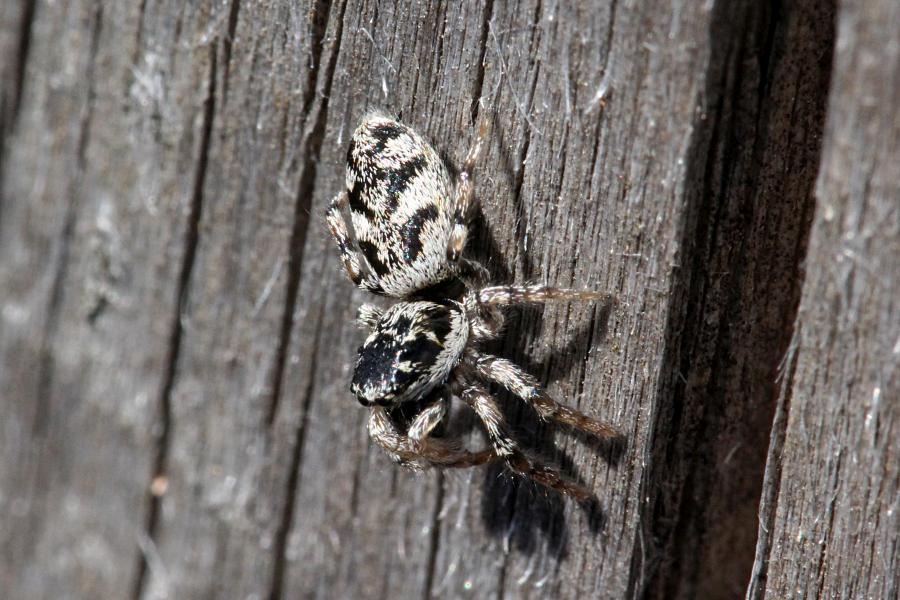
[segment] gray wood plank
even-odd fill
[[[580,398],[587,411],[621,423],[629,435],[630,452],[610,469],[611,456],[567,440],[561,450],[599,479],[605,521],[597,532],[579,510],[498,473],[413,476],[396,472],[381,455],[366,459],[379,466],[323,474],[321,464],[339,465],[345,450],[340,431],[362,431],[362,416],[344,425],[348,415],[334,398],[347,396],[334,381],[348,376],[353,353],[346,351],[342,372],[322,365],[334,360],[335,349],[322,348],[313,360],[299,348],[316,333],[305,325],[309,311],[299,312],[298,363],[310,362],[326,372],[313,382],[309,431],[304,440],[295,522],[286,555],[298,564],[286,588],[324,597],[336,589],[348,595],[373,597],[423,586],[431,596],[556,594],[565,597],[592,590],[613,596],[640,593],[650,582],[667,546],[648,547],[657,527],[652,515],[663,485],[684,486],[698,436],[687,437],[680,455],[665,462],[665,436],[678,433],[668,395],[678,382],[660,380],[672,364],[658,362],[683,326],[689,298],[666,299],[668,295],[708,270],[705,264],[685,275],[672,268],[680,246],[696,235],[697,211],[728,203],[735,213],[762,194],[767,202],[788,204],[748,233],[734,226],[760,263],[789,250],[775,281],[788,280],[787,291],[773,284],[727,315],[755,319],[753,299],[767,302],[775,328],[789,321],[796,304],[796,270],[808,219],[797,206],[809,205],[828,64],[817,64],[830,42],[827,25],[821,39],[795,34],[802,59],[792,73],[815,67],[800,80],[819,100],[790,112],[791,89],[779,93],[777,109],[789,113],[764,133],[781,142],[792,133],[811,138],[793,156],[802,174],[786,195],[752,186],[723,189],[724,199],[705,200],[706,187],[689,179],[706,166],[706,147],[691,136],[711,136],[712,127],[694,112],[725,94],[722,83],[704,80],[707,70],[721,76],[739,67],[718,47],[714,71],[709,47],[690,43],[711,26],[710,15],[678,12],[691,27],[681,30],[659,15],[661,33],[648,32],[646,18],[624,11],[611,36],[612,58],[598,51],[609,15],[569,13],[557,6],[536,7],[493,7],[484,30],[482,105],[499,117],[478,186],[487,224],[475,246],[499,278],[593,285],[618,291],[624,300],[607,322],[592,310],[549,308],[540,315],[527,313],[511,329],[505,353],[535,367],[559,397]],[[380,11],[349,51],[374,39],[385,59],[370,77],[371,98],[404,87],[408,53],[390,53],[375,30],[394,27],[397,19]],[[752,558],[752,532],[737,568],[726,572],[674,574],[665,586],[697,589],[699,578],[727,580],[727,589],[706,580],[707,587],[726,597],[745,583]],[[720,463],[736,445],[747,443],[749,457],[730,468],[731,477],[762,470],[766,438],[750,427],[721,440]],[[790,332],[783,329],[730,349],[737,355],[748,353],[773,373]],[[710,400],[735,404],[734,415],[756,414],[761,392],[752,388],[737,400],[718,390],[693,394],[695,408]],[[757,480],[748,487],[723,488],[721,506],[728,506],[736,495],[745,503],[743,530],[754,531]],[[763,140],[752,158],[766,157],[775,168],[786,149]],[[431,536],[431,560],[424,576],[418,554],[409,551],[411,538],[419,549]],[[602,111],[592,102],[597,89],[615,81],[614,94]],[[467,97],[444,99],[442,114],[465,114]],[[749,283],[739,280],[721,284],[721,302]],[[798,17],[803,33],[828,20],[821,15]],[[700,516],[725,529],[735,524],[729,513]],[[453,134],[426,120],[433,140],[453,139]],[[670,50],[655,45],[672,30],[682,33]],[[284,387],[308,394],[309,379],[302,377]],[[681,551],[692,557],[709,542],[701,538]],[[417,53],[416,81],[420,87],[428,71]],[[777,244],[761,244],[776,225],[781,228]],[[536,424],[512,406],[522,426],[533,430]],[[645,126],[644,115],[667,114],[667,119]],[[700,343],[696,354],[721,352],[721,348]],[[425,485],[437,485],[436,497],[419,495]],[[450,156],[463,154],[466,145],[451,142]],[[720,115],[725,138],[736,127]],[[738,20],[724,28],[723,36],[745,26]],[[632,505],[643,489],[652,503]],[[670,142],[662,161],[657,138]],[[663,437],[662,451],[650,444],[654,434]],[[678,503],[666,509],[670,519],[679,517]],[[611,63],[621,70],[603,82]],[[732,389],[740,387],[741,373],[733,373]],[[664,474],[674,464],[682,479]],[[731,15],[714,14],[719,27]],[[522,15],[535,15],[527,27],[521,24]],[[339,273],[326,287],[342,285]],[[637,546],[646,530],[648,548]],[[452,19],[444,41],[454,37]],[[772,24],[761,18],[757,32]],[[344,116],[335,129],[348,130]],[[410,114],[403,104],[392,112]],[[422,527],[421,513],[432,515]],[[568,69],[541,68],[543,63]]]
[[[162,499],[152,538],[164,568],[150,571],[142,590],[144,598],[213,596],[258,597],[268,595],[285,499],[299,410],[291,405],[273,422],[279,380],[284,359],[285,311],[296,303],[296,274],[304,268],[302,250],[309,220],[309,188],[322,135],[319,122],[331,43],[323,40],[328,14],[314,14],[309,4],[235,3],[217,6],[205,23],[212,63],[207,66],[214,96],[205,175],[197,199],[198,216],[195,257],[186,274],[175,378],[165,400],[169,410],[169,434],[161,469],[169,479],[169,491]]]
[[[900,593],[897,506],[900,495],[900,345],[900,317],[896,301],[900,294],[900,167],[900,120],[896,108],[900,95],[900,56],[897,51],[900,9],[896,2],[876,1],[861,4],[841,3],[835,61],[822,161],[816,189],[817,201],[801,302],[795,333],[783,372],[784,381],[772,443],[761,511],[760,534],[753,580],[747,597],[854,597],[894,598]]]
[[[15,597],[537,597],[734,596],[749,574],[777,367],[795,316],[833,38],[830,4],[796,0],[771,11],[752,2],[576,5],[559,2],[200,2],[83,0],[69,3],[35,2],[33,14],[3,10],[3,48],[30,30],[21,108],[4,122],[7,153],[0,157],[0,384],[2,403],[0,482],[0,584]],[[546,426],[509,397],[501,400],[522,435],[597,492],[597,510],[585,510],[490,467],[466,472],[415,474],[400,470],[368,442],[363,411],[346,389],[361,332],[351,323],[357,306],[370,298],[347,283],[321,215],[342,184],[347,140],[361,117],[374,108],[403,118],[458,165],[481,118],[492,120],[490,140],[476,178],[481,206],[470,248],[499,281],[539,281],[611,291],[619,299],[613,307],[559,306],[515,312],[499,352],[528,367],[563,401],[622,427],[628,443],[617,450]],[[454,423],[474,446],[485,442],[463,410]]]
[[[36,10],[24,94],[9,158],[4,167],[2,232],[3,330],[2,340],[3,488],[3,579],[8,597],[129,597],[141,570],[142,552],[152,550],[146,527],[163,416],[159,406],[169,373],[186,236],[202,138],[206,74],[202,58],[209,55],[206,45],[197,45],[207,25],[207,15],[174,4],[73,2],[40,4]]]
[[[761,480],[778,390],[777,382],[799,297],[807,235],[814,204],[813,186],[818,168],[834,34],[834,6],[830,3],[802,1],[772,6],[761,4],[719,6],[712,27],[718,61],[711,64],[711,93],[721,81],[720,99],[709,113],[714,123],[707,153],[695,230],[684,254],[694,256],[686,286],[686,314],[671,356],[672,371],[679,373],[672,383],[673,406],[669,422],[659,429],[656,469],[659,475],[659,502],[648,539],[658,540],[659,565],[651,583],[654,596],[667,598],[738,597],[745,591],[753,560]]]

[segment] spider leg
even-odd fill
[[[484,341],[494,339],[499,335],[504,323],[504,318],[498,307],[509,305],[531,303],[540,303],[552,301],[590,301],[601,300],[612,301],[613,297],[605,293],[588,290],[578,290],[540,285],[507,285],[485,287],[468,292],[462,300],[470,320],[473,341]]]
[[[469,314],[472,338],[477,341],[484,341],[497,338],[502,330],[505,322],[505,318],[500,308],[487,304],[479,304],[473,299],[466,308]],[[490,279],[490,274],[487,268],[480,263],[469,259],[462,259],[459,264],[459,276],[469,290],[483,288]]]
[[[470,321],[470,339],[475,342],[483,342],[495,339],[499,336],[503,329],[505,322],[505,316],[496,306],[486,305],[478,305],[473,309],[467,308],[467,315]]]
[[[486,287],[468,294],[466,300],[467,305],[482,304],[497,306],[532,303],[543,303],[553,301],[582,301],[613,300],[611,295],[601,292],[552,287],[539,284],[534,285],[514,285]]]
[[[592,496],[590,491],[578,484],[566,478],[552,468],[539,464],[525,453],[511,435],[505,420],[496,402],[485,388],[479,383],[464,376],[458,381],[461,388],[460,397],[472,408],[484,425],[496,453],[505,463],[509,469],[531,479],[537,483],[571,497],[580,503],[589,500]]]
[[[471,259],[461,259],[459,262],[459,275],[464,281],[469,288],[477,288],[484,287],[490,279],[490,273],[486,267],[479,262]]]
[[[370,276],[363,273],[357,249],[349,234],[348,228],[342,213],[343,208],[347,202],[347,191],[343,191],[333,198],[326,212],[326,220],[332,236],[336,243],[340,252],[344,268],[350,280],[360,288],[375,293],[382,293],[381,286]]]
[[[601,438],[614,438],[621,434],[611,425],[596,420],[578,411],[557,402],[543,390],[536,379],[511,361],[488,354],[481,353],[473,349],[468,349],[465,356],[466,362],[474,368],[475,373],[483,379],[497,383],[532,406],[543,419],[559,422]]]
[[[383,309],[377,306],[370,304],[363,304],[358,308],[356,322],[362,328],[368,330],[374,329],[384,313]]]
[[[407,435],[415,445],[419,445],[429,438],[434,429],[443,421],[448,412],[450,401],[450,397],[445,385],[442,389],[438,390],[435,401],[429,404],[413,419],[408,428]]]
[[[497,457],[492,449],[478,452],[472,452],[459,448],[458,444],[444,440],[426,437],[419,440],[414,440],[400,433],[384,407],[374,407],[370,415],[368,425],[369,433],[373,440],[397,460],[415,468],[423,466],[421,461],[444,467],[463,468],[489,463]]]
[[[484,120],[481,124],[475,140],[467,155],[457,179],[453,202],[453,228],[447,245],[447,258],[449,262],[454,263],[458,261],[466,242],[468,231],[468,216],[474,195],[472,176],[486,138],[488,134],[488,121]]]

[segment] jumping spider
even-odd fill
[[[606,297],[605,293],[540,286],[485,286],[485,268],[460,256],[467,238],[467,218],[473,199],[472,175],[488,130],[484,124],[456,179],[432,147],[413,130],[391,119],[373,114],[364,119],[351,138],[347,159],[346,188],[331,201],[326,218],[350,280],[365,291],[401,300],[386,310],[367,303],[359,308],[358,322],[371,332],[359,350],[351,387],[359,402],[371,410],[368,427],[371,438],[398,462],[414,468],[436,467],[469,467],[501,459],[510,470],[581,501],[591,498],[589,491],[527,455],[511,435],[501,411],[483,382],[496,382],[532,406],[543,419],[559,422],[599,437],[616,437],[616,429],[556,402],[543,391],[536,380],[513,363],[480,351],[479,344],[499,337],[504,322],[501,306],[552,301],[595,301]],[[454,394],[471,407],[484,425],[492,448],[472,453],[455,441],[432,435],[447,415]],[[348,203],[356,242],[355,246],[341,212]],[[461,283],[454,294],[450,282]]]

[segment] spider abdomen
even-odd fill
[[[379,116],[371,116],[363,121],[352,136],[348,152],[346,182],[352,224],[360,250],[383,292],[389,296],[402,297],[446,279],[453,275],[453,267],[446,259],[446,250],[453,228],[451,199],[453,187],[449,172],[436,151],[414,131],[395,121]]]

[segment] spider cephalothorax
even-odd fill
[[[467,340],[467,324],[461,310],[453,306],[423,301],[397,303],[378,320],[373,331],[360,348],[351,386],[351,390],[363,405],[395,406],[405,401],[416,400],[446,380],[452,367],[458,360]]]
[[[326,217],[349,278],[362,289],[402,300],[385,311],[372,305],[362,305],[357,320],[371,332],[359,350],[351,388],[361,404],[370,408],[369,430],[371,437],[400,463],[414,467],[466,467],[501,459],[509,469],[582,501],[589,498],[589,491],[529,457],[511,435],[499,407],[484,385],[496,382],[532,406],[543,419],[557,421],[603,438],[618,435],[610,426],[560,404],[545,393],[534,378],[510,361],[481,352],[479,343],[499,337],[503,324],[502,306],[553,301],[595,301],[608,296],[601,293],[541,286],[484,286],[483,267],[460,258],[467,237],[466,218],[473,195],[471,176],[487,129],[483,126],[455,181],[433,148],[411,129],[382,116],[366,118],[353,135],[348,153],[347,188],[332,201]],[[465,451],[458,442],[435,436],[453,396],[461,398],[481,419],[491,443],[491,449],[478,452]],[[356,241],[352,240],[341,212],[348,203]],[[455,286],[442,284],[456,281],[462,283],[462,294],[443,298]]]

